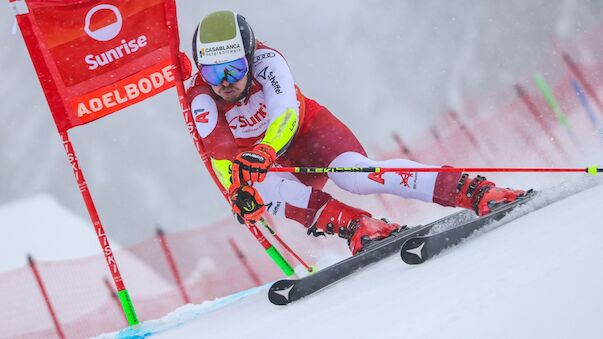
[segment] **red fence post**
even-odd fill
[[[232,237],[229,237],[229,242],[231,246],[237,257],[245,268],[250,277],[256,286],[260,286],[261,282],[257,274],[248,262],[245,256],[240,249]]]
[[[180,275],[179,271],[174,259],[170,248],[164,233],[161,228],[157,228],[157,235],[163,251],[175,281],[178,287],[183,300],[185,304],[191,303],[188,296]]]
[[[397,132],[392,132],[392,136],[394,140],[397,144],[400,150],[404,156],[408,159],[416,160],[417,159],[412,153],[405,143],[403,141]]]
[[[431,125],[433,126],[430,126],[430,131],[433,137],[436,141],[439,147],[441,152],[444,156],[445,158],[441,160],[440,159],[440,163],[453,162],[454,158],[445,146],[441,139],[440,135],[435,126]]]
[[[59,322],[48,295],[45,287],[40,275],[38,271],[34,260],[32,256],[28,253],[28,259],[29,265],[34,275],[43,297],[51,317],[58,335],[62,339],[66,338],[62,330]]]
[[[493,163],[487,153],[485,153],[479,142],[473,133],[469,130],[465,124],[460,118],[457,112],[449,108],[448,112],[449,116],[453,119],[465,136],[486,162]]]

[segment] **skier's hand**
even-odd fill
[[[233,213],[241,224],[250,223],[255,223],[261,219],[266,208],[262,199],[258,192],[255,188],[246,185],[238,186],[232,185],[229,191],[229,196]]]
[[[251,151],[246,151],[239,154],[234,159],[232,168],[233,184],[237,185],[242,184],[242,185],[247,184],[252,185],[256,182],[262,182],[265,178],[268,170],[274,162],[276,157],[276,152],[271,146],[260,144],[254,147]]]

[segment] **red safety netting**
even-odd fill
[[[258,277],[260,285],[284,276],[245,228],[231,219],[182,233],[166,234],[164,238],[170,249],[183,283],[183,288],[191,303],[200,303],[257,286],[252,274]],[[100,255],[73,260],[56,262],[35,261],[36,265],[63,332],[67,338],[80,338],[127,327],[121,307],[114,294],[114,288],[107,271],[104,256]],[[129,247],[116,250],[115,255],[140,319],[147,320],[158,318],[185,304],[182,291],[176,282],[158,236]],[[50,314],[30,267],[20,269],[0,274],[0,298],[2,306],[0,310],[0,337],[14,338],[18,337],[43,338],[57,336]],[[275,227],[301,255],[313,262],[319,257],[325,245],[342,256],[347,255],[345,244],[337,242],[333,247],[331,241],[312,241],[306,236],[304,227],[287,223],[286,227],[280,223]],[[242,260],[247,260],[253,272],[249,272]],[[237,245],[239,254],[231,247],[233,242]],[[295,263],[292,258],[287,258],[291,263]]]

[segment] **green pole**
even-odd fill
[[[567,117],[561,109],[554,96],[544,77],[541,74],[537,73],[533,76],[537,86],[544,97],[548,105],[557,117],[559,122],[566,130],[571,140],[574,144],[578,150],[580,150],[584,155],[584,151],[577,137],[573,132]]]
[[[121,303],[122,307],[127,319],[129,326],[133,326],[139,324],[139,320],[138,319],[132,302],[128,292],[126,289],[125,289],[118,292],[118,297]]]
[[[291,276],[295,273],[294,270],[286,260],[274,246],[270,246],[266,251],[266,252],[283,272],[287,277]]]
[[[542,75],[537,72],[534,76],[534,80],[541,93],[545,99],[550,108],[554,112],[557,117],[560,124],[566,128],[571,128],[567,117],[561,109],[552,92],[546,81]]]

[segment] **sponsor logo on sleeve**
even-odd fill
[[[281,87],[278,81],[272,71],[268,71],[268,66],[266,66],[258,73],[258,77],[265,80],[269,80],[276,94],[281,94],[282,92]]]
[[[202,109],[197,109],[193,111],[194,116],[195,118],[195,122],[200,123],[208,123],[209,121],[208,116],[210,112],[205,110],[206,109],[200,108]]]
[[[255,56],[254,59],[254,63],[256,63],[267,58],[271,58],[276,56],[277,55],[273,52],[265,52],[267,53],[260,54]]]
[[[192,117],[201,138],[205,138],[212,133],[218,122],[218,111],[214,100],[207,94],[199,94],[192,100],[191,105]]]

